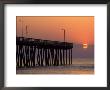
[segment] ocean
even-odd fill
[[[72,65],[58,66],[46,66],[40,67],[42,66],[38,66],[31,68],[17,68],[16,70],[16,74],[59,74],[57,75],[62,74],[94,74],[94,58],[73,58],[72,61]]]

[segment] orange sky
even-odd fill
[[[17,16],[16,18],[17,20],[15,21],[17,21],[16,25],[17,29],[17,36],[22,36],[22,25],[23,25],[23,35],[26,36],[26,24],[28,27],[27,29],[28,33],[28,37],[30,37],[44,39],[59,41],[63,41],[64,40],[63,31],[60,29],[64,28],[66,31],[66,40],[67,42],[80,43],[94,44],[94,17],[92,16],[26,16],[20,17],[22,16]],[[23,24],[22,24],[22,20],[23,20]]]

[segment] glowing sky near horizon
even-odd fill
[[[26,36],[26,26],[27,24],[27,29],[28,33],[27,36],[29,37],[43,39],[59,41],[63,41],[64,39],[63,30],[61,30],[62,28],[66,30],[66,41],[69,42],[84,44],[84,43],[89,44],[95,45],[94,44],[94,16],[22,16],[24,17],[20,16],[17,16],[16,19],[16,28],[17,36],[22,36],[22,27],[23,29],[23,36]]]

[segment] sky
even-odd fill
[[[22,36],[22,29],[23,31],[23,36],[28,37],[36,38],[39,39],[43,39],[59,41],[64,41],[64,31],[61,29],[65,29],[66,35],[66,41],[69,42],[81,44],[84,44],[85,43],[89,45],[94,45],[94,16],[17,16],[16,19],[16,27],[17,31],[16,29],[17,36]],[[26,32],[26,25],[27,27],[27,35]]]
[[[25,37],[29,37],[39,39],[49,40],[58,41],[64,41],[64,31],[61,29],[65,29],[66,38],[66,42],[70,42],[75,44],[72,45],[74,45],[72,51],[73,49],[73,53],[72,57],[75,58],[94,58],[94,16],[17,16],[16,19],[16,32],[17,36],[22,36],[22,30],[23,32],[23,36]],[[83,44],[87,44],[88,46],[87,48],[83,48]],[[27,27],[27,31],[26,29]]]

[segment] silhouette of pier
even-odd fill
[[[43,66],[53,66],[68,65],[72,64],[72,53],[73,43],[65,42],[54,41],[48,40],[37,39],[31,38],[20,37],[16,37],[16,67],[28,67]]]

